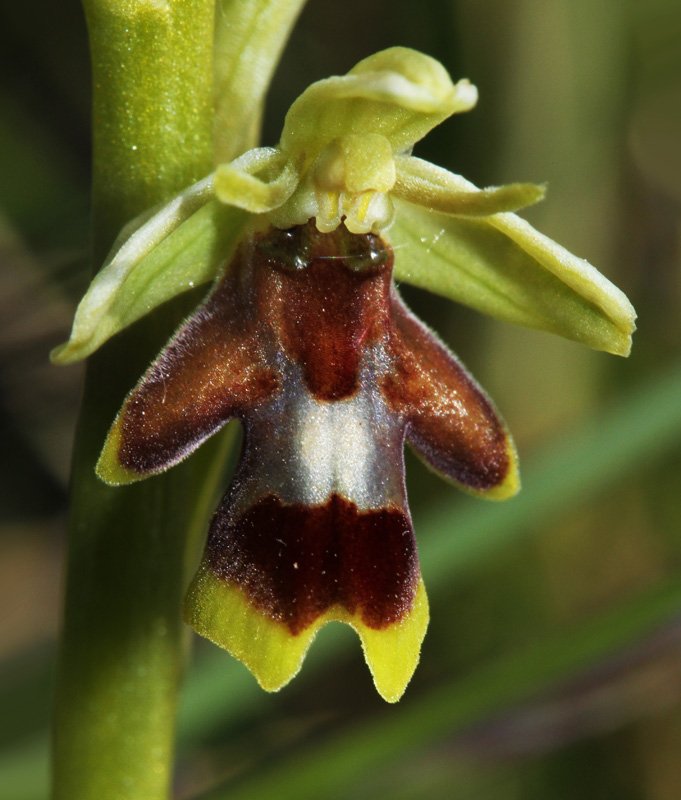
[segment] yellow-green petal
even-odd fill
[[[298,175],[291,162],[285,162],[276,178],[268,181],[239,168],[237,163],[219,165],[215,174],[215,195],[220,202],[239,208],[254,214],[266,213],[279,207],[292,195],[298,184]],[[277,161],[281,160],[277,152]]]
[[[249,669],[264,690],[277,691],[287,684],[300,670],[306,653],[320,628],[328,622],[337,621],[349,624],[360,636],[365,657],[378,692],[389,703],[400,699],[418,663],[421,646],[429,620],[428,605],[423,582],[419,581],[417,592],[410,613],[400,621],[380,630],[371,629],[356,616],[339,607],[332,608],[299,633],[293,636],[287,626],[266,616],[251,604],[241,589],[218,576],[204,563],[190,586],[185,604],[185,619],[198,633],[229,652]]]
[[[396,220],[389,233],[390,241],[396,251],[395,276],[398,281],[404,281],[444,296],[506,321],[549,331],[597,349],[624,356],[629,354],[636,313],[625,295],[585,260],[578,258],[513,214],[499,214],[479,219],[468,219],[430,212],[404,201],[396,200]]]
[[[503,186],[479,189],[465,179],[431,163],[411,156],[397,156],[395,160],[396,166],[396,182],[391,192],[394,196],[431,210],[453,215],[472,216],[485,216],[502,212],[519,210],[542,200],[545,194],[545,187],[534,184],[516,183]]]

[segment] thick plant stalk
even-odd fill
[[[118,405],[179,317],[177,304],[115,339],[89,362],[74,461],[66,604],[58,677],[54,748],[54,797],[59,800],[160,799],[168,795],[171,772],[176,698],[183,657],[183,636],[179,610],[181,598],[220,469],[222,442],[174,472],[132,487],[109,488],[94,475],[94,464]],[[85,5],[90,35],[94,76],[94,263],[99,262],[123,223],[210,171],[212,165],[214,0],[87,0]]]
[[[116,338],[90,359],[74,457],[67,587],[56,701],[54,749],[54,797],[58,800],[159,800],[167,796],[170,784],[177,690],[184,656],[180,604],[215,497],[231,435],[228,431],[175,471],[131,487],[108,488],[95,477],[94,465],[120,402],[186,311],[189,305],[179,297]],[[219,142],[229,154],[254,144],[268,82],[303,0],[108,0],[84,0],[91,44],[94,93],[94,264],[100,264],[123,224],[208,174],[216,160],[215,129],[225,127]],[[218,234],[212,247],[224,247]]]

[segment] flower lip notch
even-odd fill
[[[185,616],[195,629],[243,661],[267,690],[278,689],[293,677],[319,627],[336,619],[357,630],[379,693],[391,702],[400,698],[416,666],[429,615],[404,484],[403,448],[405,441],[436,473],[465,491],[491,499],[510,498],[519,488],[517,458],[511,437],[491,401],[455,357],[404,305],[391,278],[426,288],[504,320],[556,333],[620,356],[628,354],[636,315],[627,298],[592,266],[550,240],[512,213],[543,198],[544,187],[524,183],[479,189],[465,179],[411,155],[412,146],[449,115],[473,108],[478,93],[467,80],[453,83],[439,62],[407,48],[391,48],[361,61],[348,74],[313,83],[290,107],[278,147],[248,150],[135,226],[130,237],[116,248],[79,306],[72,336],[55,358],[63,363],[84,357],[140,315],[192,285],[218,277],[203,304],[188,318],[128,396],[109,433],[96,469],[103,481],[118,486],[161,473],[181,461],[232,418],[240,420],[246,434],[237,473],[213,519],[201,568],[188,593]]]

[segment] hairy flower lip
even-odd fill
[[[433,470],[465,490],[496,500],[519,490],[516,455],[509,433],[490,401],[450,351],[408,311],[392,284],[393,250],[375,234],[352,234],[343,225],[326,235],[312,222],[286,232],[270,227],[240,244],[232,265],[201,307],[186,321],[127,398],[107,439],[96,470],[102,479],[117,486],[157,474],[181,461],[231,418],[240,418],[245,428],[244,447],[233,483],[213,518],[203,565],[190,591],[184,613],[194,627],[247,663],[263,686],[277,689],[294,675],[319,626],[335,619],[350,624],[359,633],[379,693],[392,703],[400,697],[417,664],[429,617],[405,489],[403,448],[406,441]]]

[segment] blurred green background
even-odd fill
[[[323,630],[298,678],[278,695],[264,695],[244,668],[206,643],[196,641],[181,708],[176,786],[178,797],[301,798],[475,798],[481,800],[677,800],[681,793],[681,101],[681,4],[676,0],[311,0],[294,33],[270,92],[263,141],[274,144],[289,102],[312,80],[345,71],[367,54],[395,43],[418,48],[440,59],[455,78],[467,76],[480,88],[479,108],[445,123],[417,147],[417,153],[485,185],[517,180],[549,183],[548,200],[525,215],[539,228],[597,266],[629,295],[640,316],[630,360],[590,352],[542,333],[514,328],[405,287],[406,300],[446,339],[492,395],[517,438],[525,486],[520,497],[499,506],[468,498],[437,480],[408,455],[410,496],[433,618],[417,674],[399,706],[386,706],[375,693],[354,634],[338,625]],[[0,798],[34,800],[46,796],[49,717],[59,616],[70,444],[78,404],[80,369],[49,367],[48,349],[65,338],[74,307],[88,280],[89,90],[85,26],[76,0],[3,4],[0,29],[0,418],[2,449],[0,488]]]

